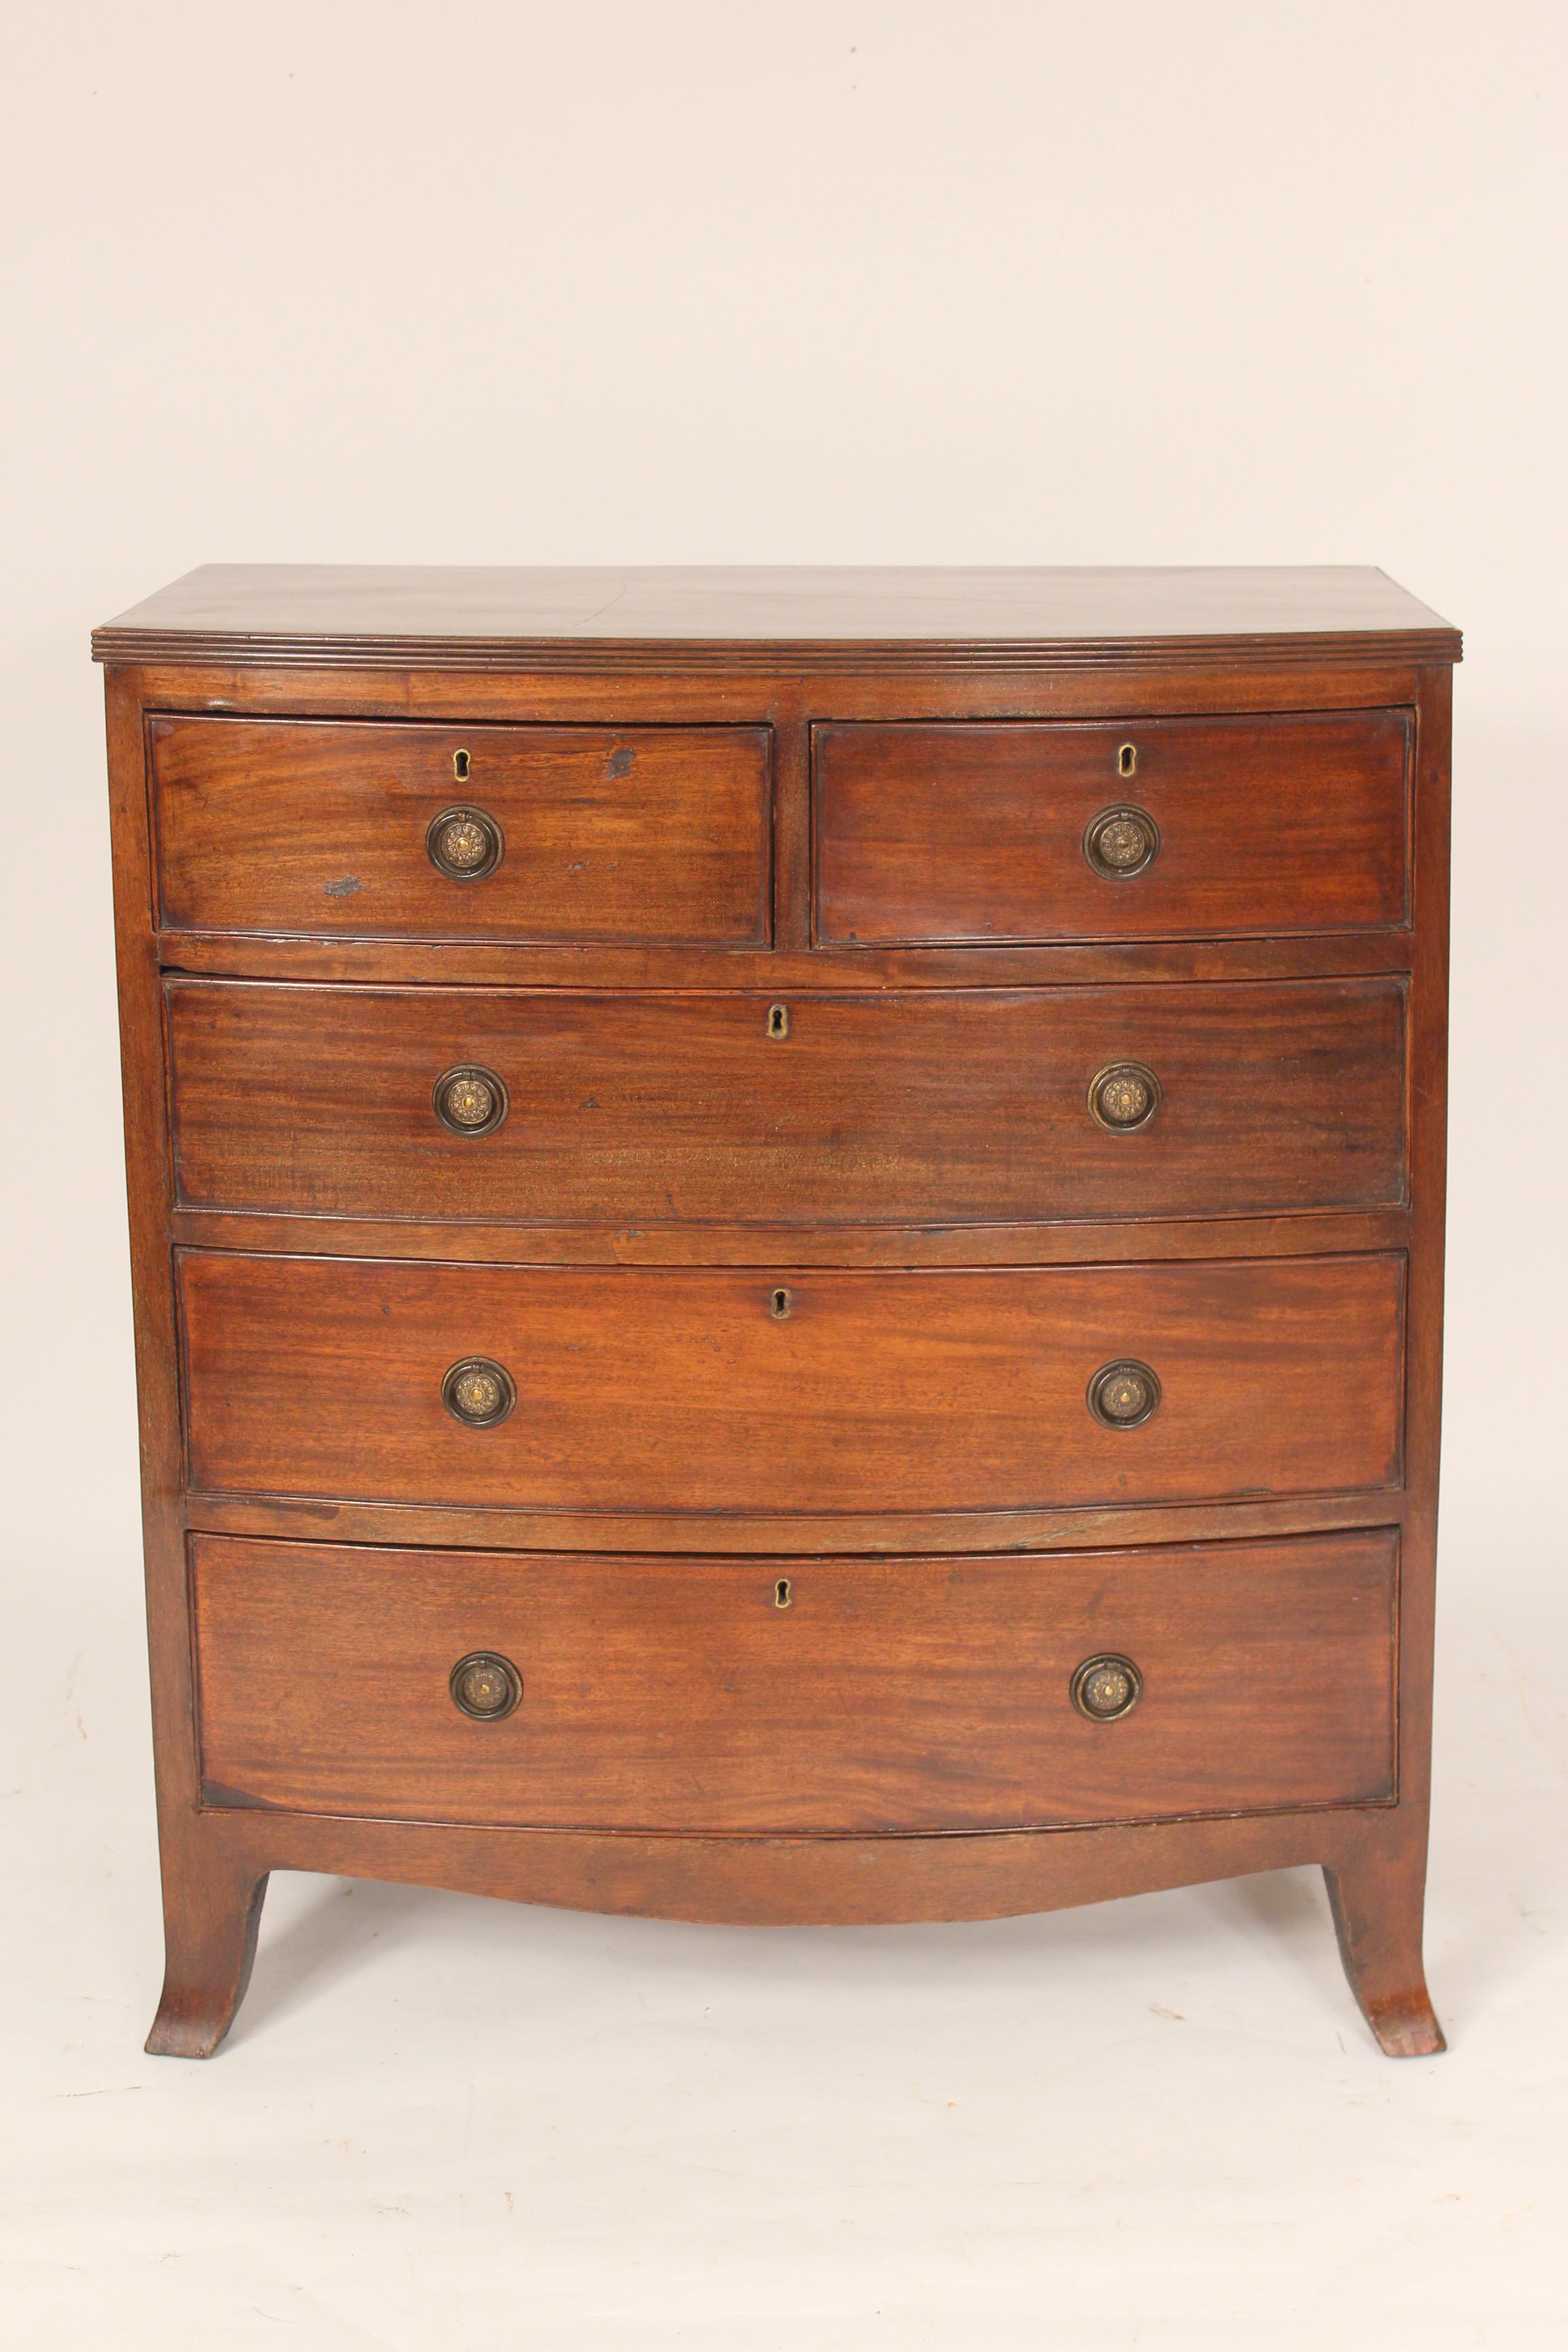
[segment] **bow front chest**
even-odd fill
[[[584,1908],[759,1923],[977,1918],[1287,1865],[1323,1865],[1352,1987],[1386,2051],[1440,2048],[1421,1969],[1440,1366],[1449,692],[1458,635],[1377,572],[424,572],[209,567],[98,632],[107,686],[153,1699],[168,1964],[150,2049],[205,2056],[233,2018],[271,1867],[396,1878]]]

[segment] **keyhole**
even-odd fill
[[[787,1576],[777,1580],[774,1586],[773,1599],[775,1607],[781,1609],[788,1608],[793,1603],[792,1580]]]
[[[792,1294],[786,1287],[777,1287],[773,1291],[770,1303],[772,1315],[776,1319],[784,1319],[789,1317],[792,1309]]]
[[[787,1006],[780,1002],[770,1006],[767,1023],[767,1034],[771,1040],[781,1040],[786,1038],[789,1033],[789,1015]]]
[[[460,782],[469,781],[471,770],[471,755],[468,749],[458,749],[453,753],[453,770],[456,780]]]
[[[1118,772],[1122,778],[1130,778],[1135,773],[1138,761],[1137,747],[1129,741],[1120,747],[1117,759]]]

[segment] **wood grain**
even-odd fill
[[[1322,716],[1022,725],[832,725],[815,729],[816,935],[826,943],[1033,940],[1342,929],[1403,923],[1407,919],[1408,767],[1414,730],[1407,711],[1368,711]],[[1124,804],[1146,813],[1160,829],[1160,850],[1145,871],[1113,879],[1094,872],[1084,853],[1085,831],[1100,812]],[[1119,772],[1124,746],[1137,761],[1131,775]]]
[[[161,923],[170,929],[275,931],[350,937],[763,944],[768,940],[771,810],[765,729],[552,729],[158,717],[151,721]],[[484,878],[455,880],[437,869],[426,852],[426,830],[437,814],[451,806],[477,806],[499,824],[506,845],[499,866]]]
[[[1404,1249],[1409,1238],[1413,1213],[1405,1209],[1288,1213],[1274,1216],[910,1226],[630,1223],[614,1225],[507,1223],[466,1219],[459,1234],[462,1255],[470,1262],[545,1265],[879,1266],[995,1266],[1295,1255],[1306,1251],[1339,1255]],[[458,1242],[451,1222],[353,1218],[177,1207],[170,1219],[177,1244],[256,1254],[452,1259]]]
[[[182,1253],[180,1263],[191,1483],[211,1491],[589,1510],[889,1512],[1122,1503],[1383,1487],[1398,1480],[1401,1410],[1403,1260],[1390,1257],[995,1271],[752,1273],[667,1269],[543,1269]],[[441,1404],[441,1381],[450,1364],[474,1355],[498,1360],[517,1382],[518,1408],[498,1427],[465,1428]],[[1110,1430],[1089,1412],[1085,1391],[1101,1365],[1129,1356],[1152,1366],[1164,1401],[1141,1428]],[[772,1311],[780,1285],[790,1297],[787,1318]]]
[[[835,993],[963,988],[1177,984],[1409,973],[1415,956],[1410,932],[1395,929],[1248,939],[1161,940],[891,948],[707,949],[599,943],[543,945],[476,940],[352,940],[234,933],[164,931],[157,939],[160,961],[171,974],[305,982],[564,988],[576,992],[767,990],[772,995],[816,990]]]
[[[195,1538],[192,1550],[206,1801],[479,1823],[710,1832],[967,1831],[1387,1799],[1392,1793],[1395,1537],[1386,1531],[1277,1544],[990,1559],[745,1562],[395,1552]],[[447,1687],[452,1666],[473,1651],[500,1652],[521,1673],[522,1703],[503,1720],[478,1723],[458,1711]],[[1102,1651],[1130,1656],[1144,1678],[1142,1697],[1124,1719],[1088,1722],[1068,1696],[1075,1667]]]
[[[1375,572],[498,573],[210,566],[99,634],[108,698],[153,1702],[168,1973],[150,2047],[195,2056],[216,2046],[242,1993],[268,1870],[354,1872],[604,1910],[758,1921],[972,1918],[1310,1862],[1326,1868],[1348,1975],[1382,2047],[1409,2056],[1442,2046],[1421,1968],[1441,1354],[1449,704],[1458,634]],[[406,1817],[296,1811],[199,1775],[186,1535],[221,1529],[264,1573],[215,1580],[203,1675],[246,1739],[247,1661],[270,1675],[325,1618],[329,1582],[286,1563],[407,1559],[415,1619],[465,1587],[513,1612],[548,1586],[562,1645],[592,1663],[591,1602],[615,1592],[618,1697],[648,1734],[643,1790],[679,1807],[705,1785],[742,1821],[810,1794],[817,1820],[989,1819],[1095,1790],[1035,1766],[1020,1664],[997,1625],[1017,1591],[1029,1655],[1056,1660],[1044,1600],[1102,1569],[1093,1619],[1123,1607],[1197,1685],[1204,1591],[1282,1684],[1292,1758],[1230,1689],[1193,1698],[1192,1736],[1068,1829],[732,1830],[515,1827],[518,1781],[492,1784],[490,1825]],[[449,1011],[545,1064],[560,1034],[613,1085],[618,1162],[561,1085],[535,1097],[575,1129],[576,1155],[536,1153],[567,1214],[531,1219],[504,1183],[424,1213],[394,1055],[374,1103],[360,1067],[384,996],[413,1003],[407,1048],[445,1043]],[[1215,1095],[1159,1169],[1085,1213],[1104,1172],[1057,1118],[1055,1087],[1091,1013],[1174,1017],[1162,1051],[1193,1107],[1222,1048],[1243,1104]],[[342,1007],[285,1095],[286,1023],[170,1009],[189,1127],[182,1171],[221,1198],[380,1200],[374,1216],[174,1202],[160,963]],[[1085,929],[1082,839],[1038,835],[1040,809],[1070,801],[1076,743],[1140,743],[1117,798],[1157,807],[1163,850],[1110,930]],[[1348,1708],[1366,1651],[1300,1584],[1244,1565],[1327,1540],[1389,1547],[1397,1526],[1397,1712]],[[406,818],[478,793],[433,766],[484,730],[511,747],[504,864],[483,889],[407,870]],[[812,740],[864,729],[892,743],[855,857],[887,861],[864,927],[835,944],[833,846],[813,833]],[[675,1643],[664,1617],[722,1632],[742,1595],[776,1573],[805,1579],[793,1680],[741,1642],[752,1709],[800,1759],[788,1780],[742,1724],[722,1648]],[[921,799],[910,738],[976,747],[1020,730],[1057,746],[1055,783],[944,765],[923,872],[900,871],[900,825]],[[493,1432],[460,1431],[432,1402],[455,1324],[466,1348],[518,1344],[519,1410]],[[1157,1353],[1166,1396],[1150,1424],[1118,1436],[1089,1423],[1082,1391],[1100,1351]],[[310,1727],[340,1654],[321,1640],[278,1701],[306,1734],[277,1768],[358,1769],[349,1715]],[[785,997],[805,1074],[731,1122],[750,1067],[734,1022]],[[309,764],[300,797],[292,744],[381,731],[413,761],[395,793]],[[959,1208],[942,1222],[858,1223],[878,1152],[905,1206]],[[661,1176],[682,1205],[741,1206],[738,1219],[595,1213]],[[668,1747],[634,1631],[710,1740]],[[153,741],[184,831],[161,877],[149,836]],[[1405,815],[1391,824],[1393,756],[1361,757],[1368,718],[1409,731]],[[1409,1066],[1404,1139],[1378,1021],[1403,991]],[[398,1201],[352,1121],[331,1157],[327,1066],[339,1097],[409,1181]],[[604,1786],[618,1784],[583,1676],[563,1697]],[[1175,772],[1166,752],[1203,721],[1247,757]],[[1271,1063],[1218,1009],[1256,987],[1279,1049]],[[958,1742],[920,1670],[935,1654],[977,1734]],[[847,1661],[885,1664],[889,1706],[869,1728]],[[446,1769],[416,1736],[384,1761],[389,1786]],[[1004,854],[988,873],[963,825],[991,794]],[[617,840],[605,787],[647,786],[646,817]],[[399,1609],[365,1605],[366,1639],[403,1657]],[[1248,1129],[1260,1076],[1290,1106],[1278,1133]],[[1220,1802],[1227,1769],[1249,1811],[1159,1816],[1169,1801]],[[263,1590],[275,1591],[278,1643],[239,1647]],[[544,813],[528,890],[486,919],[529,863],[518,827]],[[178,778],[174,731],[227,751]],[[347,804],[379,881],[337,855]],[[1156,1728],[1154,1687],[1105,1747]],[[1302,1207],[1330,1178],[1363,1206]],[[1180,921],[1158,898],[1186,856]],[[587,1000],[625,1002],[627,1040]],[[1222,1211],[1254,1185],[1278,1207]],[[235,1099],[277,1146],[252,1149]],[[805,1698],[833,1702],[808,1740]],[[1409,1197],[1383,1192],[1398,1155]]]
[[[1261,986],[798,996],[786,1005],[787,1036],[769,1037],[770,995],[353,990],[174,982],[167,993],[177,1193],[182,1207],[353,1217],[574,1223],[880,1225],[1205,1216],[1396,1206],[1405,1198],[1404,982],[1394,979]],[[504,1124],[487,1135],[456,1136],[435,1113],[432,1091],[444,1072],[476,1064],[500,1076],[510,1100]],[[1144,1129],[1114,1135],[1091,1116],[1088,1093],[1097,1072],[1129,1058],[1153,1070],[1163,1089],[1157,1114]]]
[[[710,567],[533,568],[206,565],[94,632],[94,654],[102,660],[426,664],[448,671],[488,666],[552,671],[632,664],[667,677],[691,668],[744,662],[896,669],[912,653],[927,662],[946,650],[955,667],[1157,658],[1173,667],[1196,657],[1243,660],[1458,659],[1459,633],[1373,567]]]
[[[686,1512],[651,1513],[569,1511],[465,1505],[385,1504],[190,1491],[185,1500],[184,1525],[192,1531],[384,1546],[679,1555],[709,1546],[728,1557],[952,1555],[1269,1538],[1379,1525],[1405,1516],[1403,1492],[1385,1488],[1173,1503],[993,1510],[726,1514],[708,1520]]]

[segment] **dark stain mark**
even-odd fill
[[[629,748],[620,748],[611,754],[607,765],[607,775],[612,778],[621,778],[629,773],[635,762],[635,751]]]
[[[265,1810],[285,1810],[271,1801],[214,1780],[203,1778],[202,1793],[204,1801],[216,1807]]]
[[[362,885],[358,877],[350,875],[324,886],[325,895],[336,898],[342,898],[356,894],[361,890]]]

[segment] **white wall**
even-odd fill
[[[10,1075],[7,1442],[23,1447],[2,1507],[36,1528],[68,1475],[76,1526],[97,1538],[125,1524],[132,1467],[97,677],[86,662],[88,627],[198,561],[1377,562],[1468,631],[1458,686],[1451,1504],[1520,1513],[1555,1468],[1544,1419],[1549,1265],[1560,1271],[1564,1122],[1556,957],[1564,893],[1563,176],[1563,8],[1427,0],[1286,6],[1253,0],[1072,6],[1019,0],[528,5],[79,5],[15,11],[0,167],[15,243],[5,315],[5,1002]]]
[[[1563,135],[1568,8],[1546,0],[575,0],[552,6],[462,0],[21,0],[7,12],[0,80],[0,195],[9,247],[0,317],[5,1109],[0,1113],[5,1664],[41,1727],[15,1775],[145,1808],[131,1372],[99,679],[88,662],[89,626],[200,561],[1376,562],[1468,632],[1458,684],[1455,1075],[1444,1737],[1467,1719],[1484,1755],[1479,1606],[1494,1691],[1539,1665],[1563,1573],[1565,826]],[[1544,1669],[1518,1731],[1542,1790],[1562,1789],[1562,1698]],[[61,1851],[97,1833],[86,1811],[61,1817]],[[1381,2345],[1491,2341],[1438,2326]]]
[[[89,5],[14,11],[0,169],[14,245],[4,311],[5,1015],[9,1039],[6,1443],[23,1447],[1,1507],[36,1530],[68,1476],[75,1528],[96,1540],[124,1526],[133,1474],[97,680],[85,656],[89,625],[201,560],[444,561],[1377,562],[1468,631],[1458,698],[1457,1017],[1449,1501],[1519,1516],[1555,1473],[1542,1401],[1564,1143],[1557,953],[1563,873],[1563,71],[1568,15],[1560,5],[1400,0],[1286,7],[1258,0],[1077,6],[1018,0],[528,5]]]

